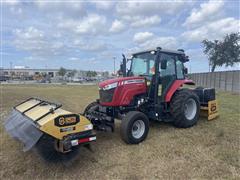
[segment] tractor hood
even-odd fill
[[[142,83],[144,82],[145,84],[145,78],[143,77],[119,77],[121,78],[117,78],[106,80],[104,81],[99,83],[99,88],[105,88],[106,86],[113,85],[122,85],[128,83],[128,84],[133,83]]]

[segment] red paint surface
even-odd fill
[[[186,79],[182,80],[175,80],[175,81],[170,88],[165,97],[165,102],[170,102],[171,99],[173,95],[176,91],[176,90],[182,86],[184,84],[194,85],[195,83],[191,80]]]
[[[102,82],[99,83],[99,87],[102,88],[107,85],[110,84],[117,82],[120,82],[128,80],[140,79],[144,79],[144,77],[120,77],[118,78],[117,78],[106,80]]]
[[[133,100],[134,96],[146,93],[147,91],[147,85],[144,77],[124,77],[120,78],[112,79],[104,81],[99,84],[99,87],[102,88],[107,85],[113,83],[118,82],[118,86],[115,90],[112,102],[101,102],[101,105],[108,106],[125,106],[129,105],[132,100]],[[144,82],[129,84],[123,84],[123,83],[128,80],[144,80]]]
[[[144,79],[144,77],[120,77],[122,78],[117,78],[104,81],[100,83],[99,82],[99,87],[102,88],[107,85],[110,84],[117,82],[119,82],[118,83],[117,89],[116,87],[112,101],[113,102],[101,102],[101,105],[108,106],[125,106],[129,105],[132,100],[133,100],[134,96],[146,93],[147,91],[147,86],[146,82],[142,83],[124,84],[123,83],[124,81],[138,79]],[[194,85],[195,83],[191,80],[186,79],[182,80],[177,80],[173,83],[165,97],[165,102],[170,102],[171,99],[176,90],[184,84]]]

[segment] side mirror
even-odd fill
[[[123,60],[120,66],[120,70],[122,73],[123,77],[126,77],[127,72],[126,68],[126,64],[127,62],[126,58],[124,54],[122,54],[123,58]]]
[[[118,72],[119,75],[123,75],[124,68],[122,63],[120,66],[120,68]]]
[[[167,60],[165,59],[164,58],[161,62],[161,69],[167,69]]]
[[[188,68],[184,67],[184,74],[188,74]]]

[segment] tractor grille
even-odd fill
[[[104,102],[102,103],[107,102],[112,102],[113,97],[115,89],[114,87],[113,89],[107,90],[100,89],[99,92],[100,98],[100,102]]]

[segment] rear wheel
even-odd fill
[[[131,111],[130,113],[129,111],[123,119],[121,125],[121,136],[124,141],[129,144],[137,144],[141,142],[147,137],[149,129],[149,120],[147,116],[143,113],[138,111]]]
[[[172,100],[170,104],[171,112],[172,115],[174,119],[174,122],[173,122],[176,127],[187,128],[192,126],[196,124],[199,118],[200,109],[200,105],[198,96],[192,91],[187,89],[183,89],[178,91],[177,91]]]

